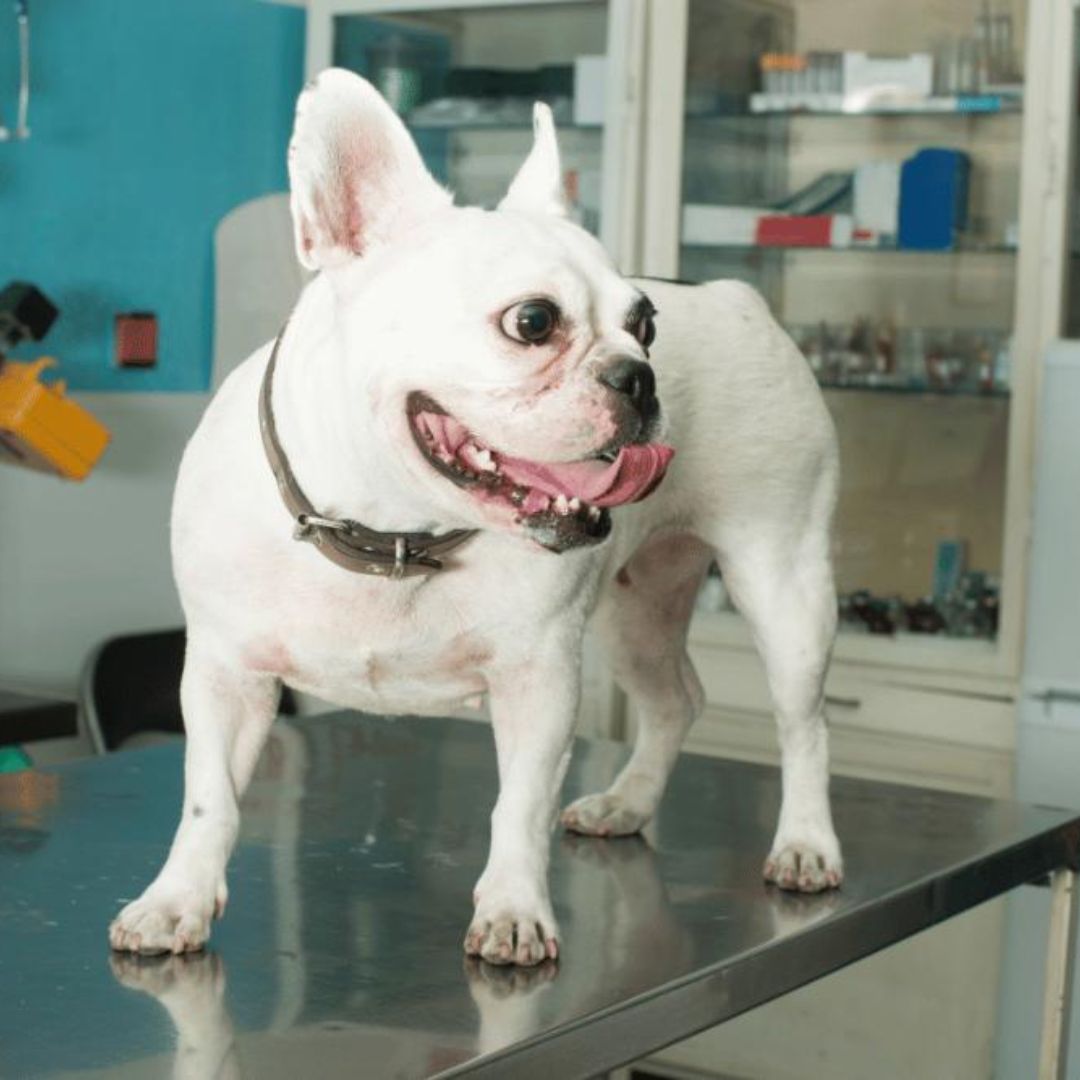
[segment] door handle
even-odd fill
[[[824,698],[825,704],[829,706],[834,707],[855,710],[861,708],[862,702],[860,698],[831,695],[826,694]]]

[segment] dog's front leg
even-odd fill
[[[547,881],[551,838],[561,786],[569,759],[580,691],[580,644],[563,640],[489,677],[489,692],[498,763],[499,794],[492,816],[491,844],[488,862],[474,890],[475,913],[465,939],[465,951],[496,964],[534,965],[558,955],[558,929],[552,910]]]
[[[227,898],[225,871],[239,828],[238,802],[247,786],[277,708],[281,687],[275,678],[230,666],[189,638],[181,689],[181,701],[187,738],[185,749],[185,789],[181,820],[164,867],[140,897],[127,905],[110,925],[109,936],[113,949],[143,953],[179,953],[201,949],[208,938],[211,918],[222,914]]]

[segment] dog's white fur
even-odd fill
[[[497,212],[458,207],[428,175],[403,125],[368,83],[349,73],[328,70],[302,93],[289,156],[298,257],[319,272],[300,300],[281,345],[273,398],[281,438],[301,485],[319,510],[386,530],[482,529],[439,574],[396,582],[347,572],[296,540],[260,444],[256,402],[270,347],[263,347],[235,372],[212,402],[184,457],[175,494],[172,554],[190,635],[181,696],[187,731],[184,812],[168,858],[156,881],[113,922],[109,938],[116,949],[177,952],[201,947],[226,900],[225,870],[238,830],[238,806],[274,715],[282,682],[349,706],[381,713],[437,713],[482,693],[489,695],[500,779],[488,863],[479,880],[465,949],[493,961],[530,965],[557,954],[558,932],[546,887],[550,836],[579,700],[582,639],[590,617],[642,722],[630,762],[608,791],[578,800],[562,816],[572,830],[604,836],[635,832],[653,815],[686,730],[704,699],[685,647],[697,587],[714,557],[764,659],[775,704],[782,754],[783,796],[777,833],[764,875],[783,887],[813,891],[840,883],[842,858],[830,818],[823,681],[836,625],[828,538],[839,473],[834,429],[807,364],[752,289],[730,281],[694,287],[642,282],[662,314],[653,360],[674,463],[656,494],[618,511],[609,541],[558,555],[542,549],[505,512],[488,508],[432,469],[414,445],[403,405],[410,390],[427,391],[484,441],[519,457],[568,462],[591,454],[612,435],[612,394],[595,377],[612,358],[645,359],[623,319],[639,288],[617,275],[598,243],[564,217],[558,151],[549,113],[538,106],[535,146]],[[499,332],[499,314],[523,297],[555,297],[573,334],[552,381],[549,350],[516,345]]]

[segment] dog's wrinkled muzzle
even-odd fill
[[[611,527],[609,509],[645,498],[660,484],[674,455],[673,448],[661,444],[628,442],[611,453],[571,462],[543,462],[519,458],[486,445],[463,424],[424,393],[415,391],[409,398],[407,409],[415,442],[431,466],[487,507],[508,512],[541,545],[557,551],[599,542],[609,534]],[[643,402],[652,395],[643,391]]]

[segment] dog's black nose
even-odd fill
[[[626,395],[643,416],[655,410],[655,376],[650,365],[641,361],[623,358],[615,361],[601,371],[598,377],[600,382],[619,393]]]

